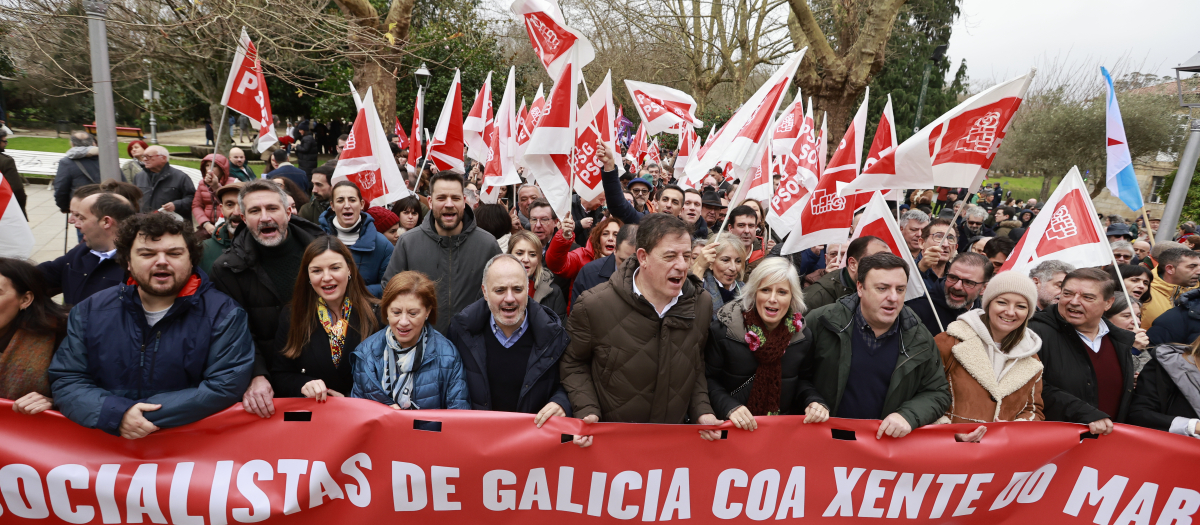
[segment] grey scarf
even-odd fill
[[[386,345],[384,358],[385,368],[381,382],[381,386],[390,396],[401,409],[420,409],[417,405],[411,401],[411,397],[415,375],[413,371],[416,356],[421,353],[427,341],[427,331],[423,329],[415,345],[408,348],[402,348],[395,338],[391,329],[387,328],[385,333]]]
[[[1189,347],[1165,344],[1157,347],[1155,354],[1161,366],[1179,389],[1194,411],[1200,414],[1200,369],[1184,358]]]

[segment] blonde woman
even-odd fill
[[[733,300],[742,289],[747,254],[744,246],[738,237],[726,233],[712,235],[700,251],[700,256],[695,258],[691,270],[694,275],[702,280],[713,301],[713,319],[724,304]]]

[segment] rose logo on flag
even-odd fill
[[[355,149],[356,139],[353,129],[348,135],[344,149],[353,150]]]
[[[827,193],[825,189],[821,189],[814,192],[810,198],[812,212],[814,215],[843,210],[846,204],[845,199],[836,195],[836,193],[831,194]]]
[[[534,48],[541,56],[543,50],[552,56],[556,55],[558,48],[561,43],[557,34],[548,27],[540,20],[535,16],[526,16],[526,21],[530,26],[531,32],[535,32],[540,36],[541,50],[536,45]]]
[[[1078,233],[1078,229],[1070,213],[1065,205],[1057,208],[1052,217],[1046,234],[1046,238],[1051,240],[1058,239],[1066,239],[1075,235]]]
[[[777,128],[778,132],[786,133],[791,132],[794,127],[794,119],[793,115],[789,112],[779,124]]]
[[[992,111],[975,120],[969,132],[961,141],[958,146],[958,149],[986,154],[990,152],[991,148],[997,137],[997,133],[1001,116],[1000,111]]]

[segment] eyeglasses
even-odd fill
[[[1129,254],[1114,253],[1113,254],[1115,260],[1119,262],[1128,262],[1133,259],[1133,255]]]
[[[970,226],[976,227],[981,226],[983,225],[983,221],[971,221],[969,220],[965,222]]]
[[[532,218],[528,220],[532,224],[553,224],[556,222],[551,218]]]
[[[948,244],[957,244],[957,237],[954,235],[949,235],[945,233],[936,233],[929,236],[929,238],[936,242],[940,244],[944,241]]]
[[[1093,294],[1082,294],[1073,290],[1063,289],[1060,294],[1060,301],[1064,301],[1068,302],[1072,300],[1077,296],[1079,296],[1080,300],[1085,303],[1094,303],[1101,298]]]
[[[952,286],[956,283],[961,283],[962,287],[967,290],[972,290],[983,284],[983,283],[965,279],[951,273],[946,273],[945,280],[946,286]]]
[[[650,189],[640,188],[638,189],[632,189],[628,191],[633,195],[640,196],[641,196],[649,194]]]

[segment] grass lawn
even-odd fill
[[[28,137],[10,137],[7,148],[16,150],[36,151],[58,153],[65,153],[70,147],[70,141],[66,138]],[[200,162],[196,160],[175,158],[170,161],[173,165],[189,167],[198,169]],[[170,153],[190,153],[190,149],[186,146],[165,146]],[[120,142],[118,147],[120,158],[129,158],[126,145],[129,142]]]
[[[984,183],[989,186],[998,182],[1005,191],[1012,191],[1012,197],[1021,200],[1027,200],[1031,198],[1039,198],[1043,180],[1041,177],[990,177]],[[1052,183],[1051,190],[1056,186]]]

